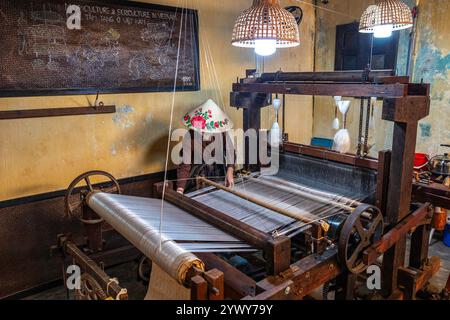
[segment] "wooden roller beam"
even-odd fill
[[[395,75],[395,70],[383,70],[371,71],[367,73],[367,79],[365,79],[365,70],[356,70],[354,71],[310,72],[289,72],[267,73],[263,73],[260,78],[261,81],[266,82],[273,81],[277,82],[294,81],[307,81],[340,82],[369,82],[384,83],[383,78],[391,78]],[[400,81],[404,81],[404,77],[393,77]]]
[[[384,98],[388,97],[393,98],[402,98],[408,95],[408,84],[381,84],[379,85],[359,83],[350,84],[330,83],[288,83],[284,84],[266,83],[257,83],[247,84],[235,83],[233,86],[233,92],[252,92],[278,94],[308,95],[317,96],[335,96],[337,95],[347,97],[371,97]]]

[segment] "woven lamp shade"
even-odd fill
[[[360,21],[359,31],[362,33],[373,33],[375,27],[387,25],[393,25],[393,31],[409,28],[413,26],[413,18],[411,10],[406,4],[399,0],[383,0],[377,4],[369,6],[363,14]]]
[[[299,28],[293,15],[289,12],[280,6],[279,0],[254,0],[252,7],[244,11],[242,15],[236,21],[233,32],[232,43],[234,46],[252,48],[256,47],[255,40],[263,40],[268,39],[277,41],[276,48],[285,48],[298,46],[300,43]]]

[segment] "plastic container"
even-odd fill
[[[429,161],[430,160],[428,155],[423,153],[416,153],[414,159],[414,167],[416,170],[420,170],[424,168],[425,168]]]
[[[444,236],[444,244],[448,247],[450,247],[450,224],[449,224],[445,227]]]
[[[444,234],[443,241],[446,246],[450,247],[450,224],[447,224],[445,229]]]
[[[446,246],[450,247],[450,210],[447,210],[447,223],[444,232],[443,241]]]
[[[437,207],[436,206],[435,211],[433,217],[432,223],[432,227],[438,231],[444,231],[447,224],[447,211],[448,210]]]

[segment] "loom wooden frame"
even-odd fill
[[[411,251],[409,267],[425,270],[428,263],[435,263],[436,259],[428,259],[429,216],[424,217],[410,210],[412,185],[413,159],[415,150],[418,121],[429,114],[430,102],[430,85],[409,83],[408,79],[386,75],[386,71],[378,75],[374,72],[363,71],[349,72],[305,73],[289,73],[265,74],[255,77],[253,70],[246,70],[247,77],[234,84],[230,102],[232,106],[244,109],[244,131],[248,129],[260,130],[261,109],[269,105],[272,94],[317,95],[326,96],[345,96],[358,98],[375,97],[384,99],[382,119],[394,122],[394,135],[392,152],[380,152],[380,161],[376,162],[371,159],[360,158],[350,155],[342,155],[332,152],[323,152],[322,158],[343,163],[374,169],[376,163],[378,168],[377,205],[382,211],[388,224],[388,231],[385,235],[391,242],[383,242],[384,248],[378,255],[384,254],[383,269],[383,293],[385,297],[401,297],[399,288],[404,286],[405,277],[397,277],[405,259],[406,235],[409,231],[414,230],[412,238],[415,244]],[[338,283],[342,283],[343,297],[348,298],[352,296],[354,276],[344,272],[339,276]],[[288,150],[316,157],[321,154],[317,149],[285,143]],[[266,292],[281,294],[283,291],[273,285],[266,287]],[[410,228],[396,228],[407,219],[411,223]],[[403,292],[408,297],[414,297],[415,292]],[[301,285],[296,280],[293,285]],[[317,286],[325,282],[318,281]],[[318,267],[314,267],[307,272],[310,272]],[[426,210],[420,207],[422,213]],[[428,271],[427,276],[433,275]]]
[[[232,86],[231,106],[244,109],[244,129],[260,129],[260,110],[269,105],[271,99],[267,97],[273,93],[315,95],[337,95],[367,97],[376,96],[384,99],[383,110],[383,119],[394,122],[394,132],[393,151],[381,152],[378,161],[331,153],[320,153],[317,149],[286,143],[285,153],[295,151],[299,153],[343,163],[378,170],[377,193],[377,206],[382,210],[389,228],[381,240],[366,251],[367,260],[372,261],[384,253],[383,274],[383,293],[386,298],[397,299],[406,298],[413,299],[415,294],[439,268],[439,258],[428,259],[428,240],[430,229],[430,205],[426,204],[412,211],[410,207],[411,201],[413,160],[418,121],[429,113],[429,84],[407,84],[404,78],[388,77],[381,84],[370,81],[348,82],[348,74],[338,73],[332,75],[332,82],[327,81],[327,76],[319,73],[311,74],[299,74],[295,82],[295,90],[285,90],[293,84],[264,82],[259,78],[249,77]],[[341,266],[336,250],[319,251],[291,264],[290,239],[286,237],[274,238],[221,212],[175,192],[172,183],[155,185],[155,194],[161,195],[165,186],[165,200],[264,251],[267,257],[267,278],[257,283],[213,254],[202,255],[208,269],[212,269],[215,278],[197,274],[192,275],[190,285],[193,299],[219,299],[227,297],[261,300],[278,299],[302,299],[321,285],[335,279],[339,288],[335,299],[352,299],[356,277]],[[408,268],[404,268],[406,235],[411,232],[414,246],[411,250]],[[307,77],[310,82],[311,76],[322,79],[319,83],[300,83]],[[320,229],[311,226],[316,237],[320,239]],[[291,79],[296,77],[291,73]]]

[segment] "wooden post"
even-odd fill
[[[267,273],[270,275],[277,275],[284,272],[290,268],[291,258],[291,241],[289,237],[285,236],[281,236],[269,241],[271,249],[266,251],[267,258],[268,262],[267,267]]]
[[[429,245],[431,229],[431,225],[420,225],[412,235],[411,240],[410,256],[409,261],[410,266],[414,268],[421,269],[426,263],[428,259]]]
[[[337,288],[335,298],[337,300],[354,300],[354,293],[356,282],[357,276],[358,275],[347,272],[341,274],[336,278],[337,284]]]
[[[243,108],[243,129],[246,133],[250,128],[256,131],[258,135],[261,128],[261,109],[270,105],[272,96],[271,93],[267,93],[263,94],[253,92],[251,93],[242,93],[232,92],[230,96],[230,105],[237,108]],[[244,141],[245,158],[246,170],[259,170],[259,167],[257,163],[250,165],[250,156],[249,152],[250,148],[250,141]],[[257,150],[256,157],[259,153],[259,142],[256,146]]]
[[[387,200],[386,215],[386,222],[391,226],[397,224],[407,216],[410,212],[410,207],[412,188],[412,178],[418,126],[418,121],[429,114],[430,98],[423,96],[416,96],[407,98],[385,99],[383,107],[383,119],[394,122],[393,142],[390,169],[389,184],[389,191]],[[395,245],[384,254],[382,270],[382,282],[383,286],[382,291],[385,296],[390,296],[397,287],[397,277],[399,268],[404,267],[406,246],[406,236],[402,236],[396,245]]]
[[[237,269],[216,255],[211,253],[195,253],[205,264],[208,269],[216,269],[221,270],[224,274],[224,279],[225,295],[227,299],[239,300],[246,296],[254,296],[256,293],[256,283],[254,280]]]
[[[204,276],[207,281],[211,287],[212,290],[208,290],[208,296],[209,300],[224,300],[224,273],[216,269],[212,269],[205,273]]]
[[[206,281],[203,277],[197,275],[191,278],[191,300],[198,300],[202,301],[207,300],[208,296],[208,285]]]
[[[244,109],[243,114],[243,125],[244,133],[250,129],[254,130],[258,136],[261,126],[261,110],[258,108],[251,108],[253,107]],[[245,168],[250,171],[259,170],[258,164],[260,159],[257,158],[257,163],[251,163],[252,156],[250,154],[250,150],[252,150],[249,139],[244,139],[245,161]],[[256,146],[256,155],[253,155],[253,157],[259,155],[259,142]],[[253,134],[250,131],[249,134]]]
[[[384,216],[386,215],[388,190],[390,170],[391,151],[379,151],[378,168],[377,184],[376,195],[376,204]]]

